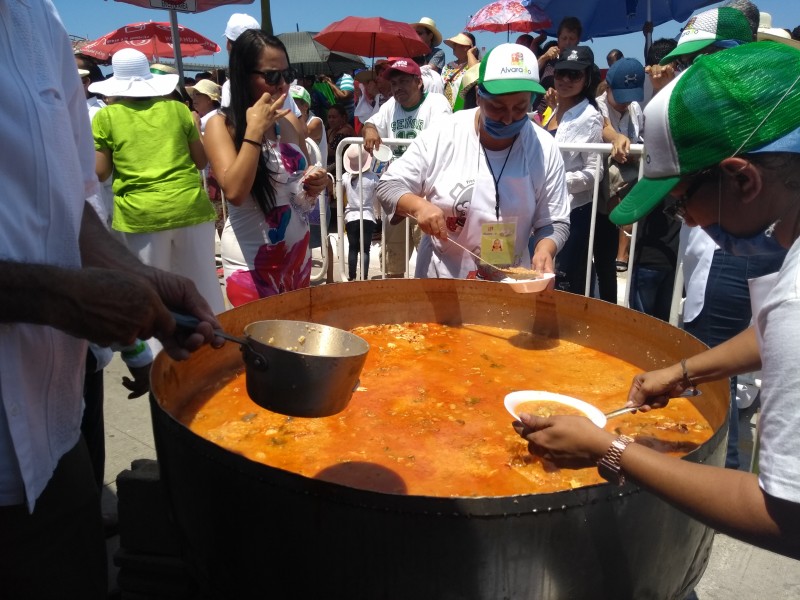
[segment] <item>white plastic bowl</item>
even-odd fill
[[[544,291],[547,287],[549,283],[556,275],[552,273],[544,273],[541,278],[530,280],[516,280],[512,278],[505,278],[501,280],[501,282],[511,286],[517,293],[534,293]]]
[[[516,419],[518,419],[517,408],[520,404],[528,402],[542,401],[557,402],[575,408],[579,410],[596,425],[601,428],[605,426],[607,419],[602,411],[590,404],[572,397],[545,391],[524,390],[512,392],[506,395],[504,400],[504,404],[509,413]]]

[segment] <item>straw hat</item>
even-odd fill
[[[155,64],[150,65],[150,72],[155,75],[178,74],[177,69],[169,65],[162,64],[158,63],[153,63]]]
[[[766,40],[780,42],[800,49],[800,41],[794,40],[789,33],[785,29],[775,28],[772,27],[772,18],[770,14],[766,12],[760,12],[760,18],[757,36],[758,41]]]
[[[360,172],[365,172],[370,169],[372,162],[372,157],[360,144],[350,144],[344,153],[343,158],[343,166],[346,171],[351,174],[357,174]],[[359,172],[359,152],[361,156],[361,169]]]
[[[413,27],[423,27],[429,30],[433,35],[433,47],[440,45],[442,42],[443,37],[437,28],[434,20],[428,17],[421,17],[419,22],[409,24]]]
[[[355,80],[363,84],[376,79],[375,72],[371,69],[362,69],[357,72],[353,76]]]
[[[444,41],[444,44],[452,48],[456,45],[461,46],[472,47],[473,43],[471,39],[464,33],[460,33]]]
[[[208,79],[202,79],[193,86],[188,86],[186,89],[187,93],[192,97],[196,94],[202,94],[208,97],[215,102],[220,102],[221,94],[221,86]]]
[[[115,53],[112,58],[113,76],[105,80],[92,83],[89,87],[90,92],[108,96],[131,97],[153,97],[169,95],[175,88],[179,78],[178,74],[155,75],[150,72],[148,61],[144,54],[134,49],[124,48]]]

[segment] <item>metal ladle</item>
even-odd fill
[[[636,411],[640,409],[640,407],[626,407],[614,410],[605,414],[606,419],[610,419],[627,413]],[[696,397],[702,395],[702,391],[695,388],[689,388],[674,398],[687,398]]]
[[[503,279],[508,276],[508,271],[507,271],[488,262],[484,259],[456,241],[446,233],[448,241],[461,249],[473,257],[481,263],[488,267],[488,271],[494,275],[501,274]],[[408,214],[408,218],[418,223],[418,221],[412,216]]]

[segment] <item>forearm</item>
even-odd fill
[[[761,360],[755,328],[751,326],[736,336],[723,343],[700,354],[687,358],[686,367],[689,379],[695,384],[714,381],[761,369]]]
[[[553,223],[535,230],[533,235],[534,239],[534,248],[538,251],[540,242],[549,241],[555,248],[555,252],[553,256],[563,247],[569,235],[569,224],[562,221],[554,221]]]
[[[428,200],[422,197],[412,193],[405,193],[399,198],[392,222],[396,221],[403,217],[409,216],[416,219],[418,212],[429,204]]]
[[[632,444],[623,452],[621,464],[625,474],[642,486],[698,520],[727,535],[797,558],[800,554],[800,539],[797,516],[798,505],[771,498],[760,489],[756,475],[746,472],[693,463],[665,455],[639,444]]]
[[[15,322],[55,326],[59,325],[59,312],[67,312],[72,306],[70,291],[74,285],[74,275],[77,270],[49,265],[20,263],[9,261],[0,261],[0,271],[3,275],[0,279],[0,305],[4,306],[0,318],[0,322],[11,323]]]

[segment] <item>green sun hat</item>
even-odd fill
[[[714,165],[728,157],[756,150],[781,138],[800,127],[800,50],[772,42],[754,42],[698,58],[691,67],[654,97],[644,111],[646,125],[644,135],[644,176],[609,216],[616,225],[626,225],[639,220],[653,210],[684,176]]]
[[[676,47],[659,62],[662,66],[674,61],[679,56],[691,54],[700,51],[717,42],[727,40],[742,43],[752,42],[753,34],[747,19],[741,11],[730,7],[722,7],[709,10],[694,16],[688,21],[681,34]]]
[[[537,59],[531,50],[521,45],[510,43],[506,43],[497,46],[488,52],[483,58],[479,66],[478,83],[491,94],[497,95],[527,91],[544,95],[545,91],[539,82],[539,73]]]

